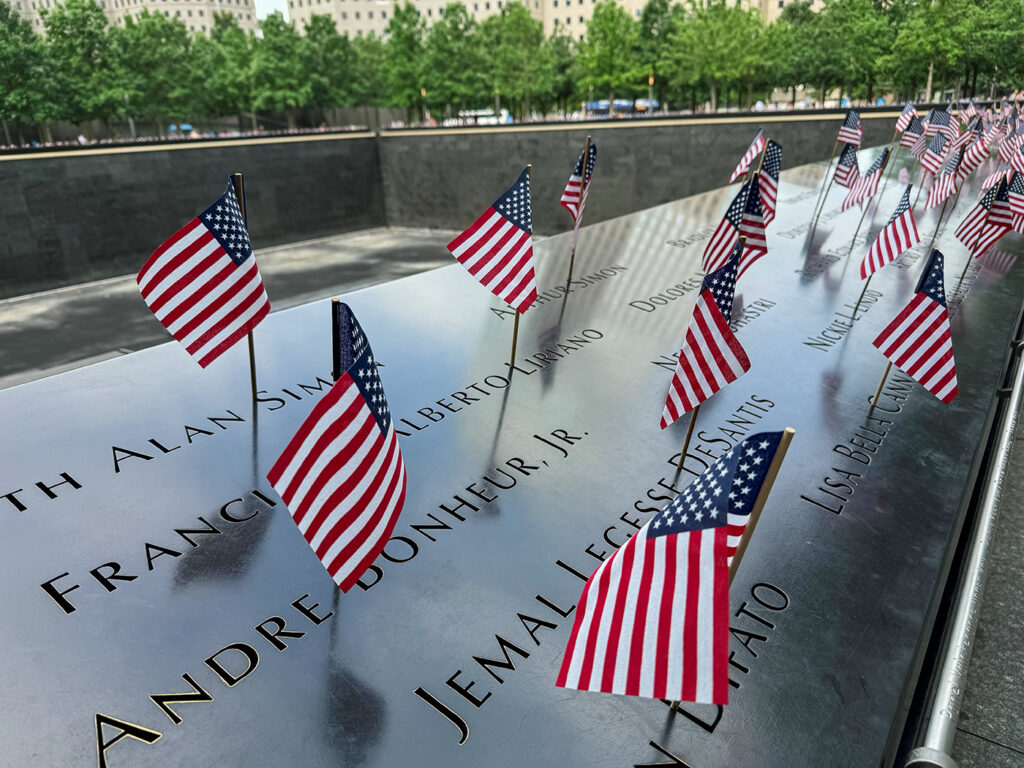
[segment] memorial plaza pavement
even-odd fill
[[[1017,436],[1004,506],[1001,510],[954,754],[961,768],[1020,768],[1024,762],[1024,662],[1018,643],[1024,632],[1024,512],[1019,501],[1024,495],[1024,435]],[[0,389],[15,386],[162,343],[173,343],[139,297],[133,274],[0,301]],[[456,233],[440,230],[379,228],[256,251],[275,311],[450,264],[452,260],[444,245]],[[836,768],[844,765],[841,755],[836,755]]]

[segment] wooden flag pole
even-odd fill
[[[970,265],[975,257],[975,251],[980,243],[980,240],[991,212],[991,206],[987,211],[982,224],[978,231],[978,233],[973,246],[970,250],[968,259],[957,283],[957,290],[960,287]]]
[[[332,380],[336,382],[341,377],[340,340],[340,331],[339,318],[341,307],[339,298],[332,298],[331,303],[332,343]]]
[[[835,153],[839,143],[837,138],[834,142],[830,158],[826,170],[826,174],[823,178],[822,187],[824,190],[826,183],[826,179],[828,178],[832,160],[834,159]],[[822,205],[822,192],[819,190],[819,197],[816,202],[815,207],[815,212],[812,216],[812,220],[817,217],[817,210],[820,205]],[[825,192],[825,196],[827,197],[827,192]]]
[[[694,429],[700,405],[699,403],[691,412],[691,416],[685,437],[678,464],[678,470],[682,471],[684,467],[685,458],[691,439]]]
[[[592,137],[588,133],[586,141],[583,157],[580,194],[580,206],[577,210],[577,217],[574,223],[574,229],[578,223],[578,219],[582,214],[582,203],[586,185],[590,183],[586,171],[589,158],[589,151],[592,141]],[[567,286],[571,283],[574,265],[574,261],[577,245],[577,238],[574,237],[572,243],[570,262],[567,279]]]
[[[785,458],[787,450],[795,433],[793,428],[787,427],[783,432],[778,446],[756,500],[750,512],[748,521],[734,556],[729,571],[729,581],[731,585],[768,497],[770,493],[779,470]]]
[[[880,396],[882,389],[893,364],[891,360],[889,360],[875,393],[871,401],[871,409],[873,409],[877,403],[877,401]]]
[[[938,233],[941,227],[942,220],[946,210],[947,205],[949,201],[948,196],[943,205],[934,232],[928,247],[925,251],[925,255],[926,257],[930,255]]]
[[[889,148],[889,152],[886,161],[887,166],[893,158],[894,152],[899,150],[899,146],[894,147],[899,131],[898,129],[895,129]],[[894,162],[888,169],[879,194],[880,197],[884,192],[895,164]]]
[[[771,138],[765,135],[765,147],[761,151],[757,169],[755,172],[755,175],[759,175],[762,170],[768,144]]]
[[[866,293],[866,291],[869,285],[874,273],[867,276],[864,287],[855,305],[853,312],[853,316],[855,317],[861,303]]]
[[[851,255],[855,245],[857,236],[865,218],[869,208],[871,207],[871,200],[869,199],[863,210],[862,215],[853,236],[847,258]]]
[[[247,230],[247,218],[243,179],[243,174],[236,172],[232,174],[234,189],[243,221]],[[257,401],[257,385],[255,361],[254,348],[253,331],[250,331],[247,337],[250,367],[251,389],[253,401]]]
[[[924,185],[923,183],[919,185],[919,190],[912,206],[911,207],[912,211],[915,208],[919,200],[921,194],[923,190]],[[934,174],[933,176],[933,184],[934,182]]]

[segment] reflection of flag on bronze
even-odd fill
[[[584,588],[556,686],[581,690],[705,703],[727,704],[729,686],[729,561],[745,530],[782,438],[781,431],[753,434],[729,450],[597,568]]]
[[[269,313],[270,305],[252,249],[233,185],[230,179],[225,193],[213,204],[169,238],[152,254],[136,278],[142,297],[157,318],[199,364],[204,368],[254,328]]]
[[[707,245],[702,257],[702,268],[707,274],[722,267],[731,255],[739,235],[739,229],[750,186],[749,180],[741,186]]]
[[[858,204],[871,197],[877,192],[888,155],[887,147],[874,161],[865,174],[861,175],[850,188],[850,192],[844,200],[841,207],[845,211],[854,205]]]
[[[944,202],[956,190],[957,170],[960,163],[962,152],[957,151],[951,154],[939,176],[935,178],[927,196],[925,207],[926,210]]]
[[[782,146],[773,140],[769,140],[765,148],[765,153],[760,175],[760,195],[764,221],[766,226],[774,219],[776,210],[779,180],[781,169]]]
[[[310,413],[266,477],[282,497],[301,532],[342,591],[348,591],[383,549],[403,507],[406,488],[406,474],[397,438],[370,345],[350,309],[341,304],[341,376]]]
[[[767,246],[760,193],[759,174],[755,173],[750,180],[746,203],[739,227],[739,234],[747,239],[738,265],[737,279],[739,279],[752,264],[767,254]]]
[[[930,173],[934,175],[940,168],[946,151],[945,145],[947,140],[945,134],[937,134],[932,140],[927,149],[921,158],[921,165]]]
[[[1015,263],[1017,256],[1000,250],[991,250],[979,258],[979,262],[984,268],[980,279],[985,279],[990,275],[997,278],[1001,278],[1005,276]]]
[[[597,153],[596,144],[590,143],[588,156],[586,162],[586,171],[584,175],[584,157],[582,151],[569,179],[560,199],[560,204],[569,211],[575,222],[579,218],[585,205],[587,189],[595,166]]]
[[[1012,227],[1012,212],[1010,207],[1007,182],[1004,177],[997,186],[989,189],[975,207],[970,211],[954,233],[955,237],[969,249],[976,258],[1006,233]]]
[[[744,155],[736,167],[729,179],[730,184],[734,182],[738,177],[747,172],[752,161],[765,148],[765,140],[762,128],[757,134]]]
[[[750,362],[742,346],[729,327],[740,256],[739,241],[723,267],[705,276],[669,388],[661,423],[662,430],[728,384],[750,369]]]
[[[859,176],[859,169],[857,161],[857,152],[854,146],[848,144],[845,145],[834,173],[834,181],[841,186],[851,188]]]
[[[863,132],[860,123],[859,112],[853,109],[849,110],[837,136],[837,141],[851,145],[856,148],[860,147]]]
[[[905,131],[912,121],[917,118],[917,113],[916,109],[912,103],[907,102],[903,108],[901,113],[896,123],[895,129],[898,133],[900,131]]]
[[[872,343],[895,365],[920,383],[943,402],[948,404],[958,393],[949,319],[944,291],[943,270],[943,255],[937,250],[933,250],[919,282],[913,299]]]
[[[874,272],[891,262],[905,251],[920,242],[920,238],[909,202],[911,187],[908,185],[894,213],[887,224],[881,231],[862,262],[860,270],[861,279],[865,279]]]
[[[448,249],[463,266],[490,291],[521,313],[527,311],[536,299],[537,294],[532,245],[532,219],[529,172],[525,168],[515,183],[466,230],[447,245]]]

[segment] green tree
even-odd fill
[[[425,27],[415,7],[409,1],[396,8],[387,26],[384,47],[383,75],[388,99],[392,105],[406,108],[409,118],[413,108],[423,108],[423,68]]]
[[[500,13],[486,19],[481,25],[481,32],[492,62],[491,79],[495,91],[518,107],[515,111],[527,120],[531,114],[531,100],[551,92],[555,77],[555,63],[552,49],[545,44],[542,22],[533,18],[525,6],[518,2],[505,4]]]
[[[375,35],[357,36],[352,42],[354,58],[350,82],[353,104],[378,107],[383,103],[386,87],[384,72],[386,55],[384,45],[381,39]]]
[[[290,130],[296,128],[298,110],[309,104],[313,91],[313,82],[309,70],[308,41],[277,11],[262,19],[260,26],[263,36],[255,46],[252,62],[253,109],[285,113]]]
[[[668,35],[673,23],[673,9],[668,0],[648,0],[641,12],[638,23],[635,58],[645,77],[654,77],[653,89],[657,99],[664,105],[667,83],[660,69],[660,62],[664,59],[668,43]],[[673,7],[682,11],[680,6]]]
[[[909,90],[924,87],[926,102],[931,100],[935,76],[943,77],[948,68],[954,66],[962,54],[960,41],[963,37],[961,22],[967,10],[959,0],[939,0],[934,3],[925,3],[913,6],[900,27],[891,46],[891,53],[882,62],[890,77],[895,83]]]
[[[644,65],[636,59],[637,35],[636,24],[624,8],[614,0],[601,0],[595,6],[592,18],[587,25],[586,38],[579,48],[580,67],[583,74],[583,86],[592,87],[608,95],[610,115],[614,110],[614,93],[632,84],[643,74]]]
[[[305,25],[306,39],[308,43],[309,67],[312,91],[308,106],[322,110],[350,105],[352,98],[352,73],[355,55],[349,37],[338,33],[334,19],[328,15],[314,14]]]
[[[874,86],[880,72],[879,61],[891,46],[889,27],[884,16],[877,14],[871,0],[825,0],[825,7],[819,14],[817,21],[817,33],[815,41],[818,51],[827,51],[827,68],[820,73],[821,81],[827,86],[840,86],[840,98],[845,94],[850,95],[851,86],[862,85],[866,90],[866,98],[872,99]]]
[[[462,3],[450,3],[442,12],[441,18],[429,31],[426,37],[423,73],[423,81],[427,92],[426,99],[427,106],[454,114],[467,107],[479,107],[488,104],[491,97],[486,59],[476,25]]]
[[[238,115],[239,128],[243,128],[243,114],[252,115],[251,63],[254,45],[251,36],[239,27],[235,16],[227,12],[215,14],[213,27],[209,37],[198,35],[194,40],[193,49],[197,67],[204,75],[197,106],[201,114],[212,117]]]
[[[4,124],[4,143],[11,143],[9,122],[41,125],[46,139],[50,138],[47,123],[57,118],[56,106],[55,73],[44,42],[32,29],[30,24],[18,15],[5,0],[0,0],[0,119]],[[19,128],[19,142],[24,140]]]

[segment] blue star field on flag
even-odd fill
[[[522,230],[532,234],[532,219],[529,172],[524,169],[517,181],[493,204],[493,208]]]
[[[214,203],[201,213],[199,217],[235,264],[239,265],[252,255],[252,247],[234,189],[233,183],[229,180],[225,193]]]
[[[347,304],[342,303],[339,315],[340,336],[340,368],[342,373],[347,371],[353,380],[372,413],[381,431],[386,433],[391,419],[382,384],[377,369],[372,350],[358,321]]]
[[[944,289],[944,255],[937,250],[933,250],[927,268],[920,277],[915,293],[923,293],[943,306],[947,307]]]
[[[727,323],[731,322],[731,313],[733,306],[735,287],[740,257],[742,252],[739,240],[737,241],[733,251],[725,265],[719,269],[707,275],[702,282],[701,293],[707,290],[711,291],[719,310]]]

